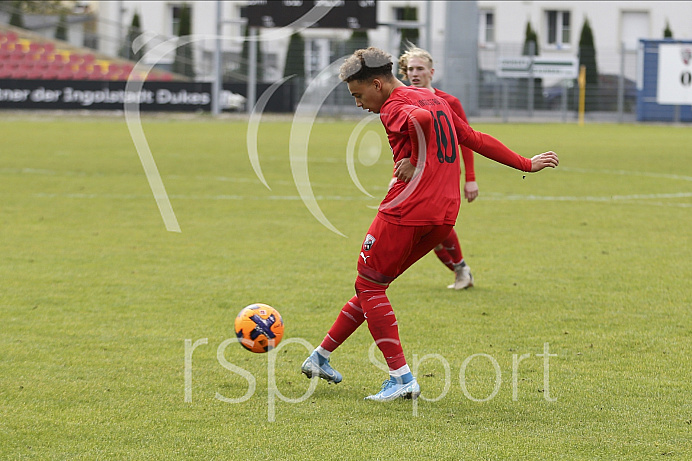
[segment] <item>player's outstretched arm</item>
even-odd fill
[[[531,160],[531,172],[537,172],[547,167],[554,168],[558,166],[559,162],[558,156],[552,151],[550,151],[534,156]]]
[[[490,135],[473,130],[469,125],[465,123],[453,113],[455,129],[459,142],[486,157],[498,162],[519,170],[529,172],[536,172],[548,167],[555,168],[559,163],[557,155],[551,151],[535,156],[530,159],[522,156],[514,152],[497,139]]]

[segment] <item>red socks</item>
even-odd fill
[[[442,247],[439,246],[434,249],[434,251],[440,261],[447,267],[451,270],[453,271],[454,269],[452,259],[447,250]]]
[[[356,292],[373,338],[382,352],[390,370],[396,370],[406,365],[406,361],[400,342],[397,319],[386,294],[387,287],[364,279],[358,275],[355,286]]]
[[[357,295],[345,304],[320,346],[331,353],[346,340],[363,322],[367,318],[368,327],[373,338],[383,354],[390,370],[397,370],[406,365],[406,361],[400,342],[397,319],[386,294],[387,287],[364,279],[358,275],[355,286]]]
[[[438,246],[434,249],[435,253],[442,263],[446,265],[450,270],[454,271],[454,264],[459,264],[463,259],[461,247],[456,233],[453,228],[448,236],[441,244],[442,248],[438,250]]]
[[[321,346],[328,351],[332,352],[348,338],[363,322],[365,319],[357,294],[345,304],[327,335],[322,342]]]

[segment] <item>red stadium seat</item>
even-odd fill
[[[73,53],[69,55],[68,62],[72,64],[80,64],[85,61],[84,60],[83,56],[81,54]]]
[[[5,64],[1,59],[0,61],[0,78],[5,78],[9,77],[10,74],[11,76],[11,67],[5,65]]]
[[[11,51],[11,57],[14,59],[22,59],[25,57],[26,53],[20,48],[16,48]]]
[[[28,40],[22,39],[18,39],[15,45],[15,49],[26,53],[29,52],[30,48],[30,43]]]
[[[54,70],[57,72],[61,71],[64,67],[65,69],[65,65],[63,62],[57,61],[53,61],[49,63],[49,69]]]
[[[92,80],[101,80],[105,79],[105,74],[99,70],[95,68],[93,71],[88,74],[87,79]]]
[[[16,34],[12,32],[7,32],[5,33],[0,33],[0,44],[7,44],[12,45],[11,49],[13,49],[16,42],[18,38]]]
[[[73,80],[75,73],[68,69],[64,69],[56,73],[57,74],[56,79],[61,80]]]
[[[35,68],[34,63],[32,60],[27,59],[27,60],[20,61],[17,66],[21,69],[27,70],[32,70]]]
[[[84,70],[81,70],[81,69],[73,73],[73,78],[76,80],[87,80],[89,76],[89,73]]]
[[[28,74],[27,70],[21,68],[17,68],[13,70],[12,71],[11,78],[16,79],[26,79]]]
[[[134,67],[134,66],[128,63],[121,65],[122,73],[122,78],[123,80],[127,80]]]
[[[99,64],[94,64],[90,72],[90,74],[95,74],[102,75],[106,74],[108,70],[107,66]]]
[[[39,80],[44,79],[44,72],[38,69],[30,69],[32,70],[28,70],[26,78],[29,79],[35,80]]]
[[[38,69],[40,69],[44,71],[48,70],[50,67],[50,63],[46,62],[48,61],[41,60],[39,60],[35,62],[34,67]]]
[[[54,80],[58,78],[58,72],[55,71],[50,69],[46,69],[42,74],[42,78],[46,80]]]
[[[31,42],[29,45],[29,51],[30,53],[39,54],[43,54],[44,50],[44,48],[43,44],[35,42]]]

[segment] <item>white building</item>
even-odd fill
[[[577,56],[579,38],[585,19],[589,20],[594,35],[599,73],[618,74],[623,67],[627,78],[636,78],[636,48],[640,38],[661,39],[668,23],[676,39],[692,39],[692,2],[664,1],[593,1],[575,2],[553,1],[477,1],[478,59],[480,69],[494,71],[499,56],[515,56],[521,54],[527,23],[538,33],[540,55],[560,57]],[[153,50],[147,58],[161,65],[171,64],[172,60],[176,33],[182,1],[125,1],[91,2],[99,17],[100,51],[116,55],[134,13],[138,12],[147,37],[146,50]],[[377,0],[378,23],[392,23],[400,19],[404,7],[415,7],[419,24],[419,44],[429,49],[436,58],[436,76],[443,81],[445,77],[445,38],[451,32],[447,30],[447,1],[434,1]],[[216,31],[217,1],[196,1],[187,3],[192,7],[192,33],[195,37],[197,76],[202,79],[211,79],[211,59],[215,45],[213,37]],[[345,29],[309,29],[302,33],[306,41],[306,65],[309,76],[313,75],[335,58],[333,45],[350,37],[350,31]],[[242,47],[242,10],[249,1],[222,1],[221,5],[223,24],[222,29],[225,62],[239,57]],[[276,29],[262,29],[259,33],[264,37],[277,37],[260,43],[266,67],[265,80],[271,81],[282,77],[289,34],[279,34]],[[368,32],[370,44],[385,49],[393,54],[398,53],[399,35],[395,26],[380,26]],[[625,58],[621,53],[623,45],[626,49]],[[458,23],[463,27],[464,17]]]

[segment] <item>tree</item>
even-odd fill
[[[673,34],[671,29],[670,28],[668,21],[666,21],[666,25],[663,36],[666,38],[672,39],[673,38]]]
[[[68,41],[67,32],[67,17],[64,11],[60,13],[59,18],[58,24],[56,28],[55,35],[56,40]]]
[[[10,25],[20,28],[24,28],[23,14],[22,7],[22,1],[15,1],[12,3],[11,16],[9,22]]]
[[[596,58],[596,53],[593,35],[588,19],[585,19],[583,27],[581,32],[579,44],[579,66],[585,66],[586,70],[586,93],[585,110],[596,110],[598,106],[598,72]]]
[[[525,31],[525,38],[522,55],[528,56],[531,55],[536,56],[540,54],[539,50],[538,39],[537,33],[533,30],[530,22],[528,22]],[[531,43],[533,43],[533,54],[531,51]]]
[[[291,94],[292,106],[295,107],[305,88],[305,43],[303,38],[298,32],[294,32],[290,38],[285,61],[284,72],[284,77],[295,75],[290,81],[292,93]]]
[[[284,73],[284,77],[295,75],[299,79],[304,79],[305,75],[305,63],[304,59],[305,49],[305,45],[304,40],[300,34],[294,31],[290,38],[285,62]]]
[[[137,11],[135,12],[124,43],[121,50],[120,55],[123,58],[135,61],[139,61],[145,54],[145,48],[143,47],[136,52],[133,51],[132,46],[134,41],[142,32],[140,24],[140,17]]]
[[[417,45],[419,38],[419,31],[416,27],[416,29],[405,28],[407,29],[401,29],[401,39],[399,49],[399,56],[407,50],[409,43]],[[416,7],[403,7],[402,20],[409,21],[417,21],[417,11]]]
[[[173,66],[173,72],[175,72],[189,77],[194,79],[195,74],[194,70],[193,51],[192,44],[188,43],[176,48],[175,60]],[[180,15],[179,29],[178,36],[183,37],[191,35],[191,9],[188,4],[184,4],[181,8]]]
[[[366,48],[368,47],[369,43],[368,35],[366,30],[354,30],[351,35],[351,37],[347,40],[345,44],[344,55],[348,56],[355,52],[356,50]]]

